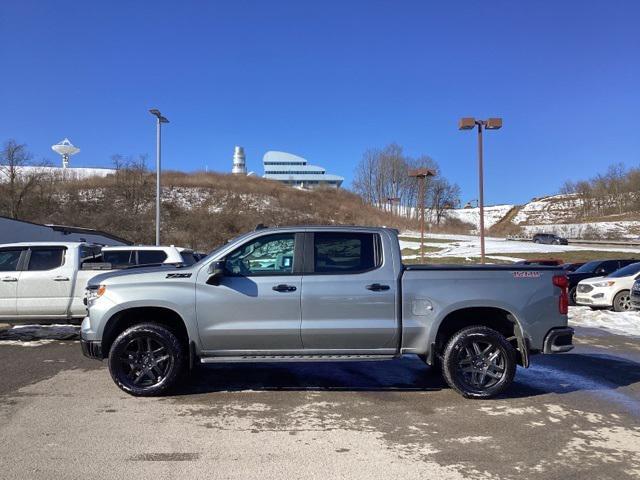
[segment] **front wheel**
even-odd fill
[[[625,290],[620,292],[614,297],[613,304],[613,311],[619,312],[628,311],[632,309],[630,295],[630,291]]]
[[[577,305],[576,301],[577,293],[577,287],[573,287],[569,292],[569,303],[571,306],[575,306]]]
[[[123,391],[136,396],[149,396],[160,395],[176,383],[185,363],[184,350],[181,344],[174,334],[166,328],[156,324],[146,323],[133,326],[121,333],[111,346],[108,362],[109,370],[113,380]]]
[[[442,362],[443,375],[449,386],[466,398],[483,399],[491,398],[503,392],[512,383],[516,368],[516,351],[503,335],[492,329],[482,326],[474,326],[465,328],[454,334],[445,347]]]

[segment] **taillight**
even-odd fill
[[[567,314],[568,312],[569,298],[568,293],[569,281],[567,276],[563,275],[554,275],[553,278],[553,285],[561,289],[561,294],[559,300],[559,306],[558,306],[560,314]]]

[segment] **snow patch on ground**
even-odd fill
[[[640,312],[636,311],[624,312],[614,312],[606,310],[592,310],[588,307],[570,307],[569,316],[569,324],[573,326],[602,329],[614,334],[629,336],[640,337]]]
[[[0,344],[9,345],[37,346],[61,340],[77,340],[79,336],[80,327],[75,325],[62,324],[44,325],[34,325],[18,325],[11,328],[0,331]]]

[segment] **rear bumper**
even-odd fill
[[[560,328],[552,328],[547,334],[544,341],[543,352],[545,354],[561,353],[570,351],[574,348],[572,341],[574,332],[573,328],[567,327],[562,327]]]
[[[89,341],[82,339],[80,341],[83,355],[89,358],[103,360],[101,342],[97,341]]]

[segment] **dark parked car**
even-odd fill
[[[522,260],[514,263],[516,265],[539,266],[561,266],[564,270],[564,262],[560,259],[547,258],[545,259],[536,259]]]
[[[566,238],[560,237],[554,234],[539,233],[534,235],[532,240],[534,243],[545,244],[568,245],[568,241]]]
[[[576,262],[572,263],[566,263],[560,266],[566,271],[569,272],[573,272],[575,271],[586,263],[587,262]]]
[[[573,272],[568,272],[569,284],[569,291],[570,305],[576,305],[575,299],[576,295],[576,289],[579,282],[584,279],[602,276],[606,276],[627,265],[638,262],[638,259],[615,259],[613,260],[595,260],[586,263]]]

